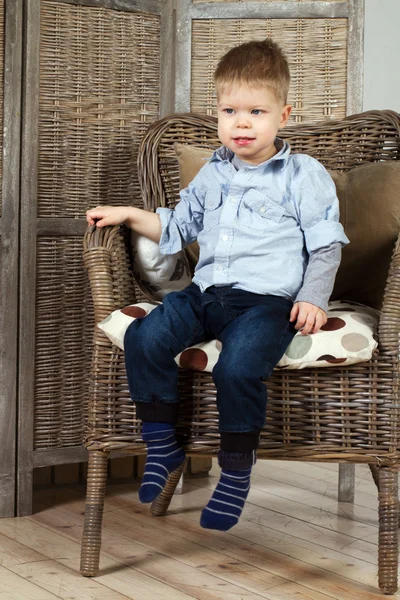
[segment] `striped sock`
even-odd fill
[[[244,470],[228,470],[222,469],[220,479],[214,492],[209,502],[202,512],[200,521],[200,525],[204,528],[226,531],[238,523],[250,488],[250,483],[251,467]]]
[[[139,491],[139,498],[142,503],[148,503],[153,501],[161,492],[164,488],[168,478],[169,474],[176,470],[185,460],[185,452],[179,445],[176,438],[175,427],[169,423],[143,422],[142,432],[142,436],[147,445],[147,456],[144,473]]]

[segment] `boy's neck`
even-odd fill
[[[273,151],[270,156],[258,164],[253,164],[255,163],[248,162],[234,154],[232,158],[232,163],[235,162],[234,166],[238,169],[246,167],[253,167],[255,168],[268,161],[276,155],[282,149],[277,147],[277,139],[275,139],[273,149]]]

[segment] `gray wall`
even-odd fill
[[[378,109],[391,109],[400,112],[400,70],[399,66],[400,52],[400,36],[399,32],[400,14],[400,0],[365,0],[365,28],[364,83],[364,101],[363,110]]]

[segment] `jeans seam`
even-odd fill
[[[171,404],[179,402],[179,398],[177,399],[174,397],[164,397],[155,401],[151,396],[149,399],[145,399],[136,397],[131,399],[133,403],[134,402],[144,403],[148,404],[156,402],[158,403],[162,403]]]
[[[253,429],[239,430],[223,430],[219,429],[220,433],[250,433],[254,431],[255,431],[254,427]]]
[[[165,333],[171,338],[175,341],[175,342],[180,348],[178,354],[182,352],[189,347],[191,346],[189,345],[185,345],[178,341],[173,334],[173,333],[167,330],[165,330]],[[200,328],[199,324],[198,323],[193,337],[194,340],[196,338]]]
[[[285,329],[282,334],[280,338],[276,343],[271,354],[274,354],[277,349],[280,345],[283,339],[283,338],[288,330],[290,323],[291,322],[287,322],[286,325]],[[269,374],[268,377],[262,378],[261,377],[261,381],[266,381],[270,376]],[[273,368],[277,365],[275,365],[271,368]],[[280,358],[278,361],[279,362]]]

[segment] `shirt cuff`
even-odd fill
[[[320,221],[311,228],[304,230],[304,234],[307,251],[310,253],[320,248],[328,246],[334,243],[339,243],[343,246],[347,245],[350,242],[344,232],[343,226],[339,222],[333,221]]]
[[[303,294],[301,290],[295,299],[294,303],[299,302],[307,302],[319,307],[321,309],[326,313],[327,313],[328,309],[328,301],[326,301],[320,298],[314,298],[311,296],[307,295],[307,293]]]
[[[176,224],[173,218],[174,211],[167,208],[157,208],[156,212],[160,217],[162,230],[159,244],[160,254],[175,254],[182,250],[182,240],[179,229]]]

